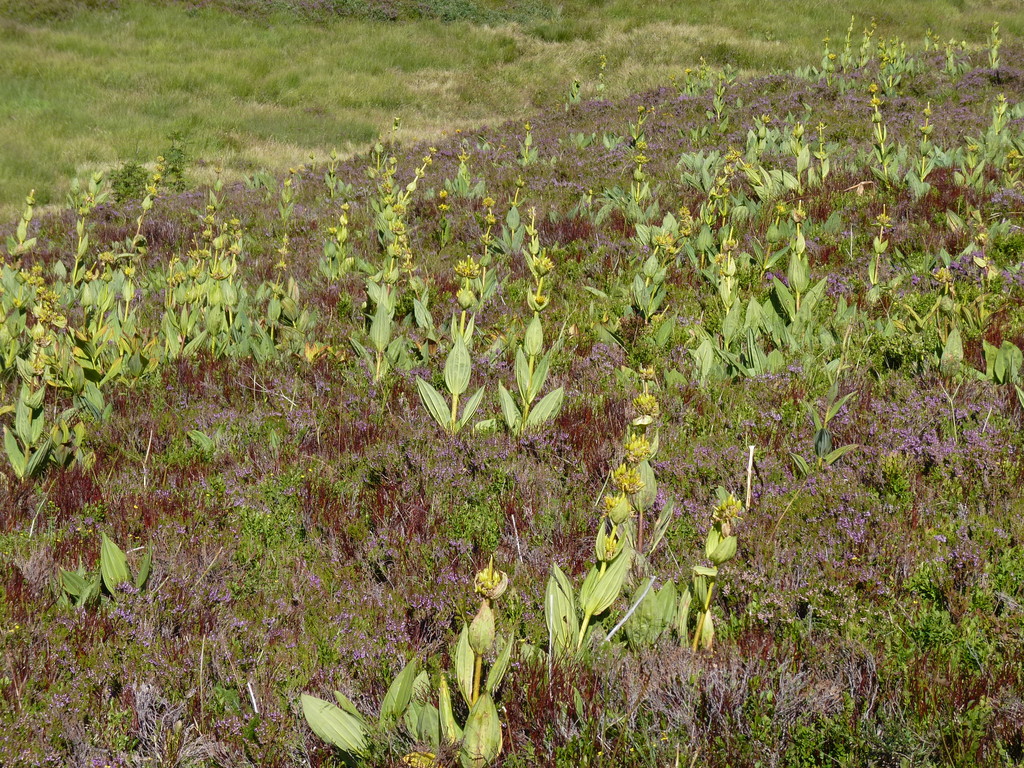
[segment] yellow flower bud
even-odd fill
[[[474,585],[475,592],[488,600],[494,600],[500,597],[506,591],[509,579],[506,573],[493,567],[493,557],[489,562],[488,567],[480,571],[476,575]]]
[[[613,486],[623,493],[629,495],[635,494],[644,488],[644,483],[637,468],[622,464],[612,473],[611,482]]]

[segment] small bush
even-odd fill
[[[188,186],[185,174],[189,159],[185,143],[185,137],[181,132],[175,131],[168,136],[170,144],[162,153],[165,168],[163,185],[173,191],[184,191]]]
[[[140,164],[134,161],[126,161],[110,175],[110,179],[113,195],[116,202],[122,204],[132,200],[139,199],[144,195],[146,184],[148,180],[148,173]]]

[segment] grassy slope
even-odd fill
[[[417,400],[415,375],[441,380],[441,355],[374,386],[349,351],[348,338],[366,339],[361,276],[325,280],[316,267],[340,201],[327,202],[319,168],[297,175],[297,214],[287,227],[278,222],[277,192],[227,188],[222,218],[239,217],[246,234],[238,281],[252,290],[267,278],[283,234],[291,235],[289,267],[318,321],[309,339],[335,349],[311,366],[291,356],[268,364],[203,356],[163,366],[146,381],[110,388],[113,417],[89,434],[97,466],[51,473],[40,486],[16,483],[5,469],[0,497],[0,765],[133,765],[193,757],[194,765],[337,766],[343,763],[302,724],[297,695],[342,690],[365,712],[374,712],[401,658],[443,656],[471,599],[470,574],[493,550],[513,581],[501,615],[524,636],[542,643],[540,607],[548,567],[557,561],[578,586],[593,555],[594,506],[616,457],[636,382],[620,369],[653,362],[665,376],[658,481],[680,510],[655,567],[659,577],[684,579],[702,551],[711,487],[743,488],[746,444],[758,446],[754,506],[740,523],[740,553],[721,579],[719,640],[714,654],[679,653],[667,639],[648,654],[624,652],[552,677],[519,668],[502,696],[508,768],[600,766],[710,766],[1012,766],[1023,760],[1024,552],[1022,411],[1012,386],[943,375],[928,361],[937,333],[883,337],[877,324],[925,313],[940,293],[933,260],[942,247],[959,255],[975,234],[949,227],[944,212],[978,210],[1008,231],[987,241],[983,253],[1007,270],[989,284],[968,254],[952,268],[959,301],[986,295],[992,314],[982,330],[963,332],[967,365],[984,370],[982,342],[1024,344],[1020,182],[983,193],[963,188],[949,168],[934,172],[932,193],[915,201],[905,186],[856,188],[873,174],[855,155],[871,148],[866,85],[878,75],[873,69],[849,75],[845,97],[820,83],[784,77],[737,83],[729,92],[730,130],[695,138],[679,128],[703,124],[712,94],[681,96],[671,89],[619,101],[533,115],[538,160],[524,169],[515,160],[522,127],[509,122],[468,141],[473,179],[484,178],[501,220],[522,174],[526,205],[538,207],[542,241],[556,262],[544,327],[569,329],[550,382],[567,388],[567,407],[554,425],[524,439],[441,435]],[[663,210],[698,209],[707,196],[679,179],[680,154],[743,146],[746,127],[766,111],[788,136],[787,115],[808,106],[806,126],[822,120],[838,146],[829,182],[804,195],[812,274],[830,286],[815,321],[841,340],[844,323],[830,319],[841,300],[858,304],[841,391],[857,393],[831,424],[837,443],[862,447],[804,484],[793,476],[790,451],[810,458],[814,434],[805,406],[823,407],[834,346],[808,360],[794,353],[776,375],[693,382],[695,332],[722,322],[717,290],[685,259],[669,270],[667,309],[680,320],[666,350],[657,350],[622,298],[643,253],[621,215],[570,214],[584,190],[628,185],[633,161],[628,147],[576,146],[566,134],[623,133],[640,104],[658,107],[647,127],[652,185]],[[933,67],[907,81],[883,109],[893,137],[915,148],[917,115],[931,101],[936,143],[949,150],[985,130],[996,94],[1024,101],[1021,51],[1015,41],[999,84],[976,55],[965,78],[953,84]],[[480,200],[452,197],[446,246],[438,191],[456,174],[460,141],[447,140],[408,209],[411,242],[438,321],[455,311],[453,263],[478,249],[485,213]],[[56,607],[59,568],[96,565],[99,532],[155,552],[152,587],[90,611]],[[497,416],[496,383],[511,385],[512,352],[484,353],[494,339],[521,335],[531,283],[519,255],[494,260],[503,287],[480,315],[474,377],[488,388],[483,415]],[[139,298],[150,333],[161,315],[165,264],[201,234],[197,194],[160,197],[144,231],[151,250],[142,263]],[[350,192],[353,254],[377,262],[370,184],[363,156],[338,169]],[[874,303],[864,294],[877,215],[892,216],[882,280],[903,277],[898,289]],[[53,217],[33,226],[41,241],[30,262],[74,259],[71,220]],[[93,252],[134,232],[135,206],[96,211]],[[741,253],[768,243],[774,200],[737,228]],[[740,267],[743,300],[771,301],[772,289],[753,264]],[[596,321],[621,319],[627,351],[595,343]],[[396,149],[403,184],[426,148]],[[207,456],[185,437],[190,428],[215,436],[217,449]],[[583,286],[597,286],[616,298],[598,301]],[[784,152],[766,163],[793,169]]]
[[[756,72],[816,58],[823,32],[843,36],[850,12],[879,19],[881,32],[917,41],[929,26],[941,36],[982,41],[993,19],[1001,21],[1006,35],[1024,35],[1024,23],[1014,1],[990,0],[972,3],[926,0],[907,10],[879,0],[861,0],[838,11],[835,3],[788,3],[784,13],[769,5],[733,0],[711,4],[672,3],[572,2],[520,16],[522,22],[491,27],[466,22],[446,23],[429,19],[392,23],[356,18],[333,18],[312,23],[295,16],[245,17],[216,10],[128,1],[114,10],[89,8],[62,20],[32,21],[25,5],[0,7],[0,56],[6,63],[0,86],[0,210],[10,215],[29,188],[37,188],[40,202],[59,201],[69,178],[132,159],[145,162],[166,148],[170,132],[182,132],[196,161],[222,165],[234,176],[262,167],[281,169],[315,155],[362,146],[397,116],[403,117],[403,138],[430,136],[455,127],[503,120],[560,100],[575,76],[592,96],[600,54],[608,56],[607,95],[617,97],[658,85],[702,57]]]

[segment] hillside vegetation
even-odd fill
[[[548,107],[413,142],[399,125],[359,152],[196,186],[196,155],[175,148],[148,166],[89,176],[72,187],[67,208],[28,199],[0,234],[0,417],[0,766],[712,766],[1013,766],[1024,760],[1024,228],[1024,48],[999,25],[987,24],[981,45],[902,39],[861,21],[837,32],[797,69],[756,75],[693,61],[656,89],[625,95],[611,57],[570,90],[558,76]],[[197,17],[243,34],[306,29],[207,10]],[[103,15],[185,13],[181,6],[124,6],[52,22],[53,35]],[[421,57],[477,56],[439,44]]]
[[[662,85],[704,57],[711,64],[761,74],[816,57],[825,33],[841,38],[853,13],[864,22],[875,16],[885,34],[920,43],[926,32],[980,46],[994,20],[1011,36],[1024,36],[1024,25],[1017,0],[923,0],[903,5],[871,0],[848,4],[793,2],[782,8],[740,0],[713,3],[523,2],[312,0],[290,3],[279,0],[187,2],[0,0],[0,55],[6,63],[0,85],[0,210],[14,218],[19,201],[33,188],[40,204],[63,204],[71,177],[86,179],[95,169],[112,170],[126,162],[149,163],[177,140],[193,160],[192,181],[211,183],[213,168],[223,167],[232,180],[265,168],[278,174],[315,156],[322,162],[331,151],[361,151],[398,116],[403,117],[400,139],[428,138],[456,128],[498,123],[563,101],[576,78],[591,99],[604,55],[606,95],[617,98]]]

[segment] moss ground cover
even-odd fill
[[[70,209],[41,212],[30,202],[4,228],[0,292],[4,443],[0,542],[0,765],[346,765],[351,757],[314,735],[303,716],[304,694],[352,707],[369,736],[351,750],[361,765],[473,763],[440,721],[446,679],[455,721],[502,766],[1013,765],[1024,759],[1024,526],[1021,513],[1024,316],[1024,49],[1007,28],[987,26],[976,50],[930,38],[926,47],[859,24],[798,70],[751,77],[697,63],[660,88],[609,99],[587,90],[522,119],[461,130],[422,144],[385,134],[367,153],[174,192],[171,156],[119,203],[99,176],[78,186]],[[428,681],[399,714],[391,682],[414,662]],[[504,667],[495,633],[514,642],[500,687],[480,680],[484,670]],[[486,739],[480,699],[495,710],[502,750]],[[622,581],[606,606],[592,585],[617,572]],[[551,625],[553,594],[572,637]],[[459,694],[466,659],[477,691]],[[458,639],[483,614],[485,619],[465,646]]]

